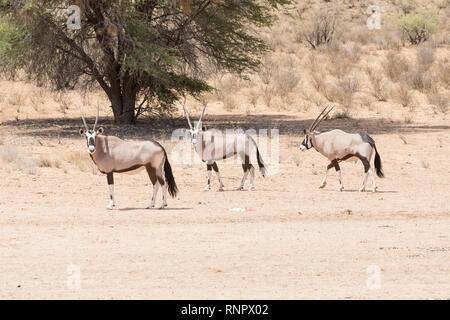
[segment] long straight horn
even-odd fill
[[[317,117],[311,125],[309,129],[311,132],[314,129],[319,119],[326,110],[329,107],[325,107],[322,111]]]
[[[93,129],[94,132],[95,130],[98,122],[99,114],[99,104],[97,101],[97,110],[95,123]]]
[[[77,104],[77,105],[79,109],[82,120],[86,129],[87,132],[88,128],[88,127],[85,119],[81,108],[79,104]]]
[[[315,130],[316,127],[324,120],[334,107],[331,107],[321,118],[321,119],[317,121],[317,122],[312,129],[312,131]]]
[[[202,113],[199,119],[199,121],[197,125],[197,129],[200,129],[202,121],[205,111],[205,110],[207,106],[207,102],[206,104],[205,102],[204,107],[202,111]]]
[[[189,116],[188,111],[187,111],[185,103],[186,103],[186,98],[184,98],[183,106],[186,118],[188,122],[190,129],[192,130],[193,127],[192,127]]]

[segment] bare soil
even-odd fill
[[[161,299],[347,299],[450,298],[450,238],[449,179],[450,134],[448,121],[430,118],[409,124],[372,118],[355,120],[337,119],[324,122],[323,129],[334,127],[354,132],[368,131],[375,140],[382,159],[386,178],[377,180],[379,193],[357,192],[363,177],[363,165],[347,163],[342,165],[344,192],[337,192],[337,175],[330,171],[326,189],[318,189],[327,161],[314,150],[302,153],[298,149],[303,127],[312,120],[315,111],[308,115],[273,116],[216,115],[209,118],[209,125],[220,127],[233,122],[242,127],[278,127],[280,131],[280,171],[263,179],[257,170],[254,191],[232,191],[240,182],[242,170],[239,164],[219,164],[226,191],[217,193],[218,183],[214,176],[212,191],[202,192],[206,179],[206,165],[172,165],[180,193],[165,210],[144,210],[151,198],[151,186],[145,171],[135,175],[116,175],[116,210],[105,210],[108,200],[106,177],[91,170],[82,170],[65,160],[70,152],[86,152],[85,142],[76,132],[80,121],[75,117],[62,120],[4,122],[0,129],[3,148],[16,147],[23,156],[35,159],[43,156],[61,160],[59,167],[38,167],[35,172],[20,169],[13,163],[4,163],[0,168],[0,258],[0,299],[34,298],[56,299],[134,299],[138,298]],[[158,128],[153,131],[139,127],[128,132],[111,128],[109,133],[129,138],[156,137],[170,149],[170,131]],[[81,273],[80,289],[67,287],[69,265],[79,266]],[[380,268],[380,289],[370,289],[366,284],[371,275],[367,268],[374,265]],[[181,118],[170,125],[185,126]],[[246,211],[232,211],[239,207]]]

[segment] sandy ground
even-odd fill
[[[297,148],[300,137],[286,134],[288,127],[281,127],[279,172],[263,179],[257,170],[255,191],[232,191],[239,183],[242,173],[238,164],[219,164],[226,188],[226,192],[217,192],[218,184],[214,177],[212,191],[202,192],[206,179],[205,165],[186,166],[173,164],[174,174],[181,192],[175,199],[169,199],[169,208],[165,210],[144,210],[150,201],[151,189],[146,173],[116,176],[116,210],[106,211],[108,196],[105,176],[75,169],[39,168],[39,174],[29,174],[4,163],[0,169],[0,299],[61,298],[117,299],[121,298],[180,299],[302,299],[431,298],[450,299],[450,239],[449,178],[450,134],[448,122],[442,120],[427,123],[376,125],[361,121],[355,131],[367,126],[376,142],[383,161],[386,179],[377,179],[379,193],[357,192],[362,179],[362,164],[342,164],[345,192],[337,192],[337,175],[331,171],[326,189],[318,189],[327,161],[312,149],[302,154]],[[85,150],[85,142],[77,135],[75,126],[67,128],[72,134],[60,139],[39,136],[37,128],[9,125],[1,127],[5,145],[11,142],[34,157],[40,154],[62,155],[70,150]],[[80,271],[80,288],[73,287],[71,266]],[[379,268],[379,288],[367,286],[376,274],[370,272]],[[351,120],[332,120],[324,126],[342,127]],[[246,211],[230,211],[241,207]]]

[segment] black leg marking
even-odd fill
[[[248,155],[245,155],[244,159],[244,163],[242,165],[244,173],[245,172],[249,171],[252,166],[250,163],[250,160]]]
[[[157,170],[149,165],[147,165],[146,168],[148,174],[151,181],[153,185],[155,185],[157,181],[156,171]]]
[[[212,167],[215,172],[219,172],[219,170],[216,162],[215,161],[212,165]]]
[[[107,179],[108,185],[114,184],[114,182],[113,173],[111,172],[109,173],[107,173]]]

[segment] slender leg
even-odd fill
[[[250,191],[254,190],[254,180],[255,170],[254,166],[250,164],[250,170],[249,168],[250,174],[250,185],[248,190]]]
[[[320,188],[324,188],[326,186],[327,182],[326,183],[327,178],[327,174],[328,170],[332,168],[334,166],[333,163],[330,163],[326,168],[325,174],[320,186],[318,187]]]
[[[243,187],[245,183],[249,170],[249,169],[248,165],[243,164],[242,166],[243,168],[244,174],[242,179],[241,182],[240,186],[237,188],[235,189],[238,190],[243,190]]]
[[[167,207],[167,184],[166,184],[164,179],[162,175],[162,172],[159,172],[158,179],[159,184],[161,185],[162,191],[162,198],[163,202],[159,209],[163,209],[163,208]]]
[[[156,174],[156,169],[150,166],[146,166],[146,169],[153,186],[153,193],[150,205],[146,208],[148,209],[153,208],[155,203],[156,195],[158,191],[159,185]]]
[[[250,160],[248,155],[246,153],[243,158],[241,154],[240,156],[243,161],[242,166],[244,173],[240,186],[235,190],[242,190],[246,180],[248,173],[250,169]]]
[[[147,209],[154,208],[157,195],[158,191],[160,185],[158,181],[153,185],[153,193],[150,206],[146,208],[149,208]]]
[[[211,182],[212,166],[212,164],[207,163],[207,172],[208,182],[206,186],[204,187],[203,191],[208,191],[210,190]]]
[[[375,179],[373,172],[374,171],[370,168],[368,171],[371,177],[372,181],[372,192],[376,192],[377,188],[376,186]]]
[[[365,188],[367,177],[369,173],[370,170],[371,172],[370,165],[369,161],[365,158],[360,158],[363,163],[364,167],[364,177],[362,185],[359,191],[362,192],[366,189]]]
[[[344,189],[342,181],[341,172],[340,167],[337,160],[336,159],[332,161],[333,166],[334,164],[335,169],[338,174],[339,178],[339,184],[338,191],[342,191]]]
[[[219,190],[217,191],[223,191],[223,188],[224,186],[221,179],[218,167],[216,162],[215,161],[212,165],[212,167],[216,173],[219,181]]]
[[[110,195],[110,200],[108,205],[106,209],[111,211],[114,205],[114,184],[113,173],[111,172],[112,173],[107,173],[107,179]]]

